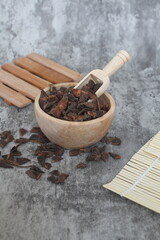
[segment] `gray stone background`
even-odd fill
[[[71,173],[65,184],[56,186],[46,181],[47,175],[43,176],[40,181],[35,181],[27,177],[22,169],[8,170],[0,169],[0,240],[16,239],[29,240],[139,240],[160,239],[160,215],[102,188],[102,184],[110,182],[137,150],[156,133],[160,130],[160,34],[160,4],[158,0],[147,1],[105,0],[73,0],[20,0],[0,0],[0,60],[1,64],[12,60],[17,57],[33,52],[37,52],[84,74],[95,68],[101,68],[121,49],[127,50],[132,57],[132,61],[112,77],[109,91],[117,102],[117,109],[114,121],[109,134],[121,137],[123,142],[120,147],[107,146],[107,149],[118,152],[123,156],[121,160],[115,161],[111,159],[107,162],[91,163],[87,169],[75,170],[75,165],[79,162],[85,160],[85,156],[70,158],[66,150],[63,161],[56,163],[54,168]],[[14,107],[9,107],[0,99],[0,130],[11,129],[15,137],[18,137],[18,128],[23,127],[29,129],[36,124],[32,105],[20,110]],[[35,161],[33,154],[36,145],[30,144],[21,148],[24,157],[28,157]],[[3,154],[7,153],[13,144],[11,144],[3,150]]]

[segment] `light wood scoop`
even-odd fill
[[[130,58],[129,54],[126,51],[122,50],[118,52],[112,59],[103,69],[104,70],[96,69],[92,71],[83,78],[74,88],[75,89],[81,89],[84,85],[88,83],[91,78],[94,82],[98,82],[102,83],[102,86],[98,89],[96,93],[97,97],[99,97],[105,92],[108,87],[110,82],[109,77],[115,72],[119,69],[126,63],[127,63]]]

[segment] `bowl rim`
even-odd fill
[[[34,104],[34,110],[36,113],[36,109],[44,118],[46,118],[51,121],[63,124],[67,124],[72,125],[70,124],[77,125],[82,125],[82,126],[99,122],[100,121],[102,121],[107,118],[114,113],[116,105],[114,100],[112,96],[107,92],[104,93],[109,100],[110,102],[111,107],[110,107],[109,111],[102,116],[98,118],[90,120],[79,122],[75,121],[69,121],[61,119],[56,118],[52,116],[51,116],[42,110],[39,104],[39,99],[41,92],[36,96]],[[62,83],[54,84],[55,87],[59,87],[67,85],[70,86],[76,85],[78,83],[74,82],[66,82]],[[49,90],[50,86],[47,87],[42,90],[46,91]]]

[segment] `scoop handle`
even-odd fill
[[[124,50],[120,50],[116,55],[116,56],[112,58],[110,62],[103,68],[103,70],[107,76],[110,76],[119,69],[126,63],[129,61],[130,57],[130,55]]]

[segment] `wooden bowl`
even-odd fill
[[[105,114],[103,116],[96,119],[82,122],[75,122],[58,119],[49,115],[42,110],[39,105],[39,100],[40,94],[35,98],[34,108],[37,122],[42,131],[50,141],[59,145],[65,148],[70,148],[74,149],[79,148],[83,148],[92,145],[97,142],[104,137],[108,130],[111,125],[114,116],[115,110],[115,102],[111,95],[105,92],[102,97],[105,101],[109,102],[110,110]],[[63,86],[66,87],[74,86],[78,83],[63,83],[54,85],[59,88]],[[45,88],[46,92],[49,88]]]

